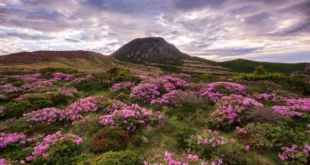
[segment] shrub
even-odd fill
[[[112,128],[107,127],[100,130],[92,137],[92,140],[90,144],[90,149],[94,152],[101,152],[112,151],[116,151],[124,149],[127,145],[129,141],[129,136],[128,132],[124,131],[121,129],[116,127]]]
[[[26,122],[26,118],[24,117],[22,117],[18,119],[17,120],[12,118],[12,122],[6,124],[7,128],[7,130],[9,130],[11,132],[22,132],[29,128],[29,124]]]
[[[65,94],[57,93],[58,94],[49,95],[49,99],[53,102],[54,105],[67,105],[69,102],[71,98],[71,97]]]
[[[22,95],[22,99],[25,100],[27,100],[32,103],[36,101],[44,99],[44,95],[40,93],[29,93]]]
[[[8,118],[14,117],[18,118],[22,116],[23,114],[23,113],[27,112],[27,110],[31,107],[31,103],[28,101],[14,101],[16,102],[11,102],[6,105],[5,105],[4,109],[5,117]]]
[[[75,82],[74,87],[81,91],[87,91],[85,92],[96,91],[101,91],[105,90],[109,88],[110,84],[109,82],[104,82],[96,81],[92,79],[88,80],[85,80],[78,83],[76,83]]]
[[[182,128],[178,130],[177,130],[176,134],[176,138],[178,143],[178,146],[182,148],[186,148],[187,146],[187,141],[191,136],[196,134],[198,132],[195,129],[191,128]]]
[[[56,72],[60,72],[68,74],[71,74],[78,73],[78,70],[69,68],[61,68],[51,67],[47,67],[49,68],[44,68],[39,70],[40,73],[44,73],[53,72],[51,73]]]
[[[53,107],[54,104],[53,101],[49,100],[36,100],[38,101],[34,101],[33,104],[36,108],[40,109],[49,107]]]
[[[255,161],[245,152],[245,148],[243,145],[236,143],[230,143],[228,144],[219,146],[214,153],[214,157],[222,158],[223,164],[236,165],[247,165],[256,164],[252,161]]]
[[[46,135],[47,134],[51,134],[56,132],[60,129],[59,128],[53,125],[42,123],[38,123],[40,124],[36,124],[29,128],[26,132],[27,135],[31,135],[38,134],[38,133]]]
[[[206,73],[202,74],[199,76],[199,79],[203,81],[204,82],[212,82],[216,80],[216,76],[215,78],[213,75]]]
[[[266,123],[270,123],[274,124],[280,122],[281,116],[271,108],[267,107],[263,107],[265,108],[254,109],[250,110],[249,113],[250,116],[253,121],[257,122]]]
[[[139,165],[143,164],[142,160],[139,159],[138,155],[130,151],[121,151],[119,152],[108,152],[103,154],[80,163],[77,165]]]

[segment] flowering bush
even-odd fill
[[[13,133],[15,134],[7,133],[0,133],[0,149],[5,148],[9,145],[12,144],[16,143],[25,144],[26,142],[26,135],[22,134]]]
[[[263,106],[262,104],[253,99],[249,98],[239,95],[234,95],[234,94],[229,96],[225,96],[220,100],[216,104],[218,109],[210,115],[215,119],[211,119],[210,122],[218,123],[218,126],[220,126],[222,122],[236,123],[240,123],[242,115],[247,111],[251,109],[258,108],[262,108]]]
[[[150,122],[156,119],[154,116],[152,111],[141,107],[135,104],[121,110],[115,111],[113,113],[109,115],[101,116],[100,119],[99,123],[103,125],[115,126],[119,126],[127,130],[127,131],[131,131],[133,132],[138,128],[145,125]]]
[[[272,108],[278,113],[282,116],[299,117],[303,116],[303,113],[309,113],[310,111],[310,99],[306,98],[307,99],[286,99],[285,102],[286,105],[284,106],[273,106]]]
[[[148,83],[142,83],[144,84],[140,84],[132,89],[130,96],[131,98],[145,102],[151,102],[151,101],[156,99],[160,97],[161,93],[159,92],[159,88],[156,84]]]
[[[310,145],[306,144],[303,148],[298,147],[297,145],[293,145],[290,147],[283,147],[280,149],[284,152],[278,154],[278,157],[284,162],[291,164],[301,165],[308,164],[310,163]]]
[[[26,84],[21,86],[21,89],[31,91],[35,91],[43,88],[52,87],[53,85],[54,84],[50,81],[37,81],[37,82]]]
[[[134,99],[149,103],[158,98],[164,94],[173,90],[184,89],[188,84],[187,82],[183,80],[178,78],[174,78],[170,76],[163,76],[155,79],[151,79],[146,82],[141,83],[137,86],[133,88],[131,92],[130,97]]]
[[[104,103],[107,104],[107,103],[110,105],[104,105],[104,111],[110,114],[114,112],[114,111],[118,111],[120,110],[129,108],[129,106],[124,103],[120,101],[114,101],[110,102],[108,101]]]
[[[69,81],[72,77],[72,75],[67,74],[59,72],[55,72],[57,73],[53,73],[53,79],[59,81],[64,80],[65,81]]]
[[[54,145],[61,142],[68,141],[72,142],[76,145],[80,145],[83,141],[84,140],[80,137],[76,135],[72,134],[62,134],[60,131],[54,134],[48,135],[45,137],[44,137],[42,142],[37,143],[35,147],[34,146],[34,151],[30,157],[26,158],[29,161],[31,161],[41,157],[44,158],[48,158],[50,154],[50,148]]]
[[[197,153],[197,154],[207,156],[205,157],[210,158],[212,153],[216,147],[230,143],[235,142],[235,140],[233,139],[225,139],[222,135],[221,137],[217,131],[208,130],[205,130],[203,135],[190,136],[192,137],[188,139],[188,146],[191,151]]]
[[[276,94],[272,94],[262,93],[264,94],[259,94],[254,96],[255,99],[263,103],[276,103],[281,102],[285,100],[285,98],[281,96],[279,96]]]
[[[6,84],[4,85],[0,85],[0,91],[6,93],[14,93],[20,91],[20,88],[16,87],[11,84]]]
[[[174,90],[170,92],[166,94],[165,94],[160,98],[151,102],[152,104],[156,103],[169,105],[177,107],[181,107],[186,104],[195,104],[197,105],[202,103],[203,101],[202,99],[197,96],[192,92],[187,92],[179,90]]]
[[[99,109],[99,105],[98,105],[100,101],[105,99],[105,97],[89,97],[85,98],[75,102],[68,107],[65,111],[65,115],[72,121],[74,121],[82,118],[83,116],[83,114],[87,114],[89,112],[95,112]]]
[[[11,77],[25,81],[38,81],[38,77],[42,74],[38,73],[35,73],[31,74],[19,75],[15,75],[11,76]]]
[[[193,154],[189,154],[183,158],[183,160],[178,159],[176,155],[172,153],[170,153],[166,151],[164,154],[165,155],[158,154],[153,157],[155,158],[145,161],[144,160],[144,165],[206,165],[210,164],[215,165],[222,165],[223,163],[224,162],[220,159],[217,161],[210,162],[199,159],[199,157],[198,156]]]
[[[231,94],[242,95],[246,95],[245,85],[244,87],[243,85],[229,82],[215,82],[213,83],[205,84],[205,85],[201,91],[200,90],[199,95],[210,101],[215,102],[220,99],[224,96],[227,96]]]
[[[131,90],[131,88],[135,85],[131,82],[120,82],[122,83],[117,83],[113,85],[110,89],[110,90],[114,92],[118,92],[122,91]]]
[[[31,112],[32,113],[25,114],[23,115],[27,117],[27,122],[36,123],[46,123],[51,124],[60,121],[64,120],[66,118],[64,109],[62,110],[55,108],[45,108],[40,110]]]

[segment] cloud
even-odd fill
[[[124,44],[136,38],[155,36],[159,36],[174,44],[181,50],[191,55],[196,55],[217,60],[235,58],[269,59],[280,56],[273,54],[304,52],[310,51],[309,39],[310,35],[310,0],[258,0],[254,1],[242,0],[169,0],[165,1],[151,0],[37,0],[0,0],[0,54],[12,53],[18,51],[47,49],[58,50],[82,49],[95,51],[105,54],[110,54]]]

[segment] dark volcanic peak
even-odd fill
[[[135,62],[139,63],[148,62],[164,62],[184,59],[186,58],[190,58],[190,56],[184,53],[183,53],[173,45],[169,43],[162,38],[158,37],[150,37],[148,38],[141,38],[135,39],[125,45],[112,54],[112,57],[124,61]]]
[[[76,58],[87,59],[97,57],[103,57],[103,55],[102,54],[89,51],[84,51],[78,50],[76,51],[44,51],[26,52],[22,52],[10,54],[8,55],[0,56],[0,63],[3,64],[27,64],[43,62],[47,62],[55,58],[63,58],[72,59]]]

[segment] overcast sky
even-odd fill
[[[109,55],[124,44],[136,38],[156,36],[165,38],[169,42],[174,44],[182,51],[191,55],[213,60],[220,61],[242,58],[261,61],[293,62],[299,62],[303,61],[310,62],[310,0],[0,0],[0,55],[22,51],[49,50],[73,50],[78,49],[94,51]]]

